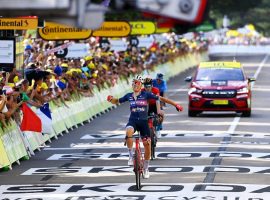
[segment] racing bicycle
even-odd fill
[[[133,157],[133,162],[134,170],[133,170],[135,174],[136,184],[136,189],[139,190],[141,189],[141,178],[143,173],[144,159],[140,146],[140,134],[137,130],[137,134],[135,134],[131,137],[135,138],[135,149]],[[123,145],[126,145],[126,141],[125,144]]]

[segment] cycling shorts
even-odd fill
[[[134,132],[137,131],[141,132],[140,133],[140,135],[142,139],[145,138],[150,137],[150,132],[148,124],[148,120],[136,120],[130,119],[126,126],[126,127],[130,126],[134,128]]]

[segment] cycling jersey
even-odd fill
[[[158,100],[159,98],[159,97],[151,93],[144,91],[140,91],[142,92],[138,95],[136,100],[134,99],[133,94],[134,93],[128,93],[121,98],[119,99],[119,103],[122,103],[128,101],[130,102],[130,110],[131,112],[129,120],[147,120],[148,114],[148,100],[151,99]]]
[[[164,94],[163,93],[167,91],[167,85],[165,81],[163,80],[161,80],[161,84],[160,82],[159,84],[155,78],[153,81],[153,86],[158,88],[160,92],[160,94]],[[160,95],[162,96],[164,95]]]
[[[156,95],[159,96],[160,95],[159,90],[158,88],[154,87],[152,87],[152,91],[151,92]],[[155,106],[156,104],[156,100],[152,99],[150,99],[148,100],[149,106]],[[145,91],[144,87],[142,90],[143,91]]]

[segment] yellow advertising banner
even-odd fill
[[[131,28],[129,23],[124,21],[105,21],[100,28],[94,31],[93,30],[92,36],[105,37],[124,37],[129,35],[131,31]]]
[[[92,32],[90,29],[85,29],[73,27],[65,25],[52,22],[45,22],[45,27],[43,28],[39,28],[38,31],[42,39],[47,40],[73,40],[86,39],[90,37]]]
[[[156,33],[166,33],[170,32],[170,28],[156,28],[155,34]]]
[[[155,33],[156,29],[156,27],[155,23],[148,21],[132,21],[128,23],[131,25],[131,34],[129,35],[149,35]]]
[[[22,30],[33,29],[37,29],[38,25],[38,18],[0,18],[0,30]]]

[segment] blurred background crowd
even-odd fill
[[[91,97],[101,90],[114,86],[120,79],[124,80],[128,83],[130,77],[136,74],[149,74],[149,72],[159,65],[167,62],[191,52],[207,50],[208,42],[203,36],[198,34],[190,39],[170,33],[165,36],[169,39],[161,44],[154,40],[152,44],[149,48],[140,48],[128,45],[126,51],[110,51],[108,47],[102,48],[99,42],[100,38],[90,38],[82,42],[89,46],[89,50],[88,55],[82,58],[57,58],[54,53],[49,53],[56,45],[55,41],[45,41],[41,39],[24,38],[24,45],[23,64],[18,70],[15,66],[11,71],[0,71],[0,90],[1,88],[0,119],[1,125],[4,129],[11,118],[19,124],[21,120],[19,109],[20,105],[24,102],[30,105],[38,108],[47,102],[52,102],[57,106],[68,106],[66,102],[80,99],[82,97]]]

